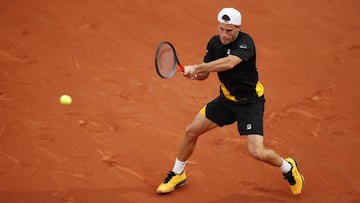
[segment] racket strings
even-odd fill
[[[174,73],[175,68],[177,63],[175,54],[173,48],[170,47],[170,45],[166,44],[161,44],[163,45],[158,48],[156,59],[157,70],[161,77],[167,78],[171,77]]]

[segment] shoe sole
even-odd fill
[[[185,185],[187,183],[187,179],[184,180],[177,184],[174,188],[174,190]]]
[[[303,190],[304,189],[305,181],[304,177],[303,176],[300,172],[299,166],[297,160],[295,158],[291,157],[289,157],[293,160],[294,160],[296,167],[300,174],[303,184],[302,183],[301,194]]]
[[[182,187],[183,186],[187,183],[187,179],[184,180],[180,182],[176,185],[174,187],[172,190],[164,192],[165,191],[157,191],[158,194],[167,194],[177,189],[178,188]]]

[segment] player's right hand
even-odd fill
[[[186,65],[188,66],[184,66],[184,70],[183,74],[184,76],[189,78],[190,79],[195,79],[196,77],[196,66],[194,65]]]

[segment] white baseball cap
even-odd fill
[[[241,21],[242,17],[240,12],[237,10],[233,8],[224,8],[219,12],[218,17],[218,22],[226,24],[230,24],[239,26],[241,25]],[[226,16],[228,17],[223,17]]]

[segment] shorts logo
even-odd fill
[[[252,129],[252,125],[251,124],[247,124],[246,128],[247,130],[251,130]]]

